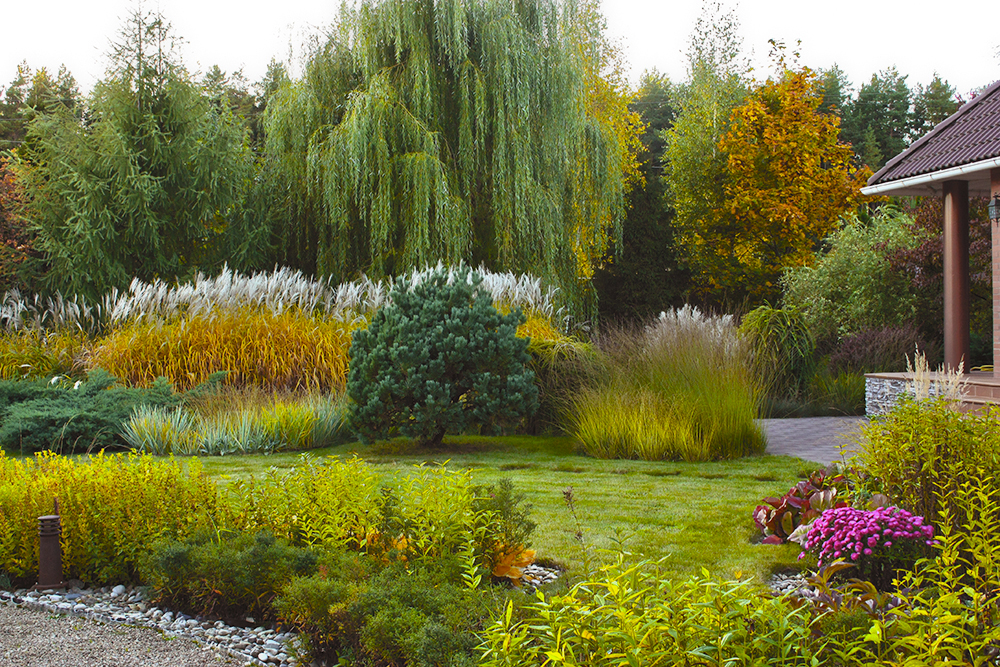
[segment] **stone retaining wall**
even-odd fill
[[[904,393],[910,393],[907,388],[908,380],[898,377],[893,377],[885,375],[866,375],[865,381],[866,415],[870,417],[886,414],[896,403]],[[938,384],[932,380],[928,392],[930,396],[937,396],[940,390]]]

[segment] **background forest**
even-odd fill
[[[394,276],[441,261],[534,275],[555,288],[567,331],[592,331],[596,322],[645,322],[662,310],[687,305],[744,314],[763,304],[805,324],[811,349],[835,369],[866,370],[874,361],[856,358],[857,340],[886,340],[881,356],[912,351],[914,341],[932,353],[941,336],[939,204],[934,201],[865,199],[858,190],[872,172],[956,109],[962,101],[944,78],[913,84],[891,68],[855,86],[838,67],[816,71],[799,62],[795,49],[772,42],[772,72],[751,72],[734,13],[707,5],[687,45],[688,73],[682,82],[648,71],[636,91],[625,80],[622,55],[606,38],[597,1],[519,3],[370,0],[346,10],[326,35],[310,44],[301,77],[292,78],[287,64],[274,59],[264,80],[249,83],[240,72],[188,71],[166,16],[135,11],[112,44],[107,73],[88,94],[80,91],[71,73],[21,66],[0,100],[0,287],[38,294],[70,294],[95,301],[138,280],[183,281],[227,267],[247,273],[283,265],[334,283]],[[973,276],[974,364],[985,359],[989,291],[988,246],[982,204],[973,204]]]

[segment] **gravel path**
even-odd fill
[[[178,638],[169,639],[151,629],[105,624],[74,616],[64,616],[7,605],[0,605],[0,664],[13,667],[201,667],[227,665],[234,666],[244,664],[230,656],[207,650],[189,639]]]

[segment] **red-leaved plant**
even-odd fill
[[[833,474],[824,469],[813,473],[806,479],[799,482],[780,498],[768,497],[763,499],[764,505],[758,505],[753,514],[755,523],[765,536],[762,542],[766,544],[781,544],[787,541],[792,534],[800,525],[809,524],[827,509],[843,507],[849,505],[844,498],[848,489],[846,477],[841,473]]]

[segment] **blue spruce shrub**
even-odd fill
[[[368,328],[353,332],[347,392],[355,404],[350,417],[351,426],[363,443],[402,434],[430,447],[439,444],[446,433],[461,433],[478,426],[483,433],[494,433],[517,425],[538,408],[538,394],[526,349],[529,341],[516,337],[516,329],[525,319],[520,310],[504,315],[497,311],[485,289],[481,289],[482,277],[465,266],[450,270],[439,267],[435,270],[395,280],[388,304],[376,312]]]

